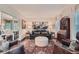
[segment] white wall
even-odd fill
[[[53,18],[30,18],[28,19],[27,17],[26,23],[28,28],[29,25],[29,29],[27,30],[31,30],[32,28],[32,22],[48,22],[48,25],[52,32],[55,28],[53,28],[53,24],[54,26],[56,21],[55,18],[51,17]]]

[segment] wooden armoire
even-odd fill
[[[57,38],[59,41],[65,45],[69,46],[70,44],[70,18],[68,17],[63,17],[60,21],[60,30],[57,34]]]
[[[70,39],[70,18],[68,17],[63,17],[60,21],[60,30],[66,30],[66,38],[69,39]]]

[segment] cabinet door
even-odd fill
[[[66,30],[68,40],[69,38],[70,40],[70,18],[62,18],[60,22],[60,30]]]

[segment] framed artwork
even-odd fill
[[[22,20],[22,29],[26,29],[26,21],[24,20]]]

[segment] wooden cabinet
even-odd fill
[[[63,17],[60,21],[60,30],[57,34],[57,38],[62,44],[69,46],[70,44],[70,18],[68,17]],[[66,44],[64,44],[64,43],[65,43]]]
[[[63,17],[60,21],[60,30],[66,30],[66,36],[69,40],[70,38],[70,18],[66,17]]]

